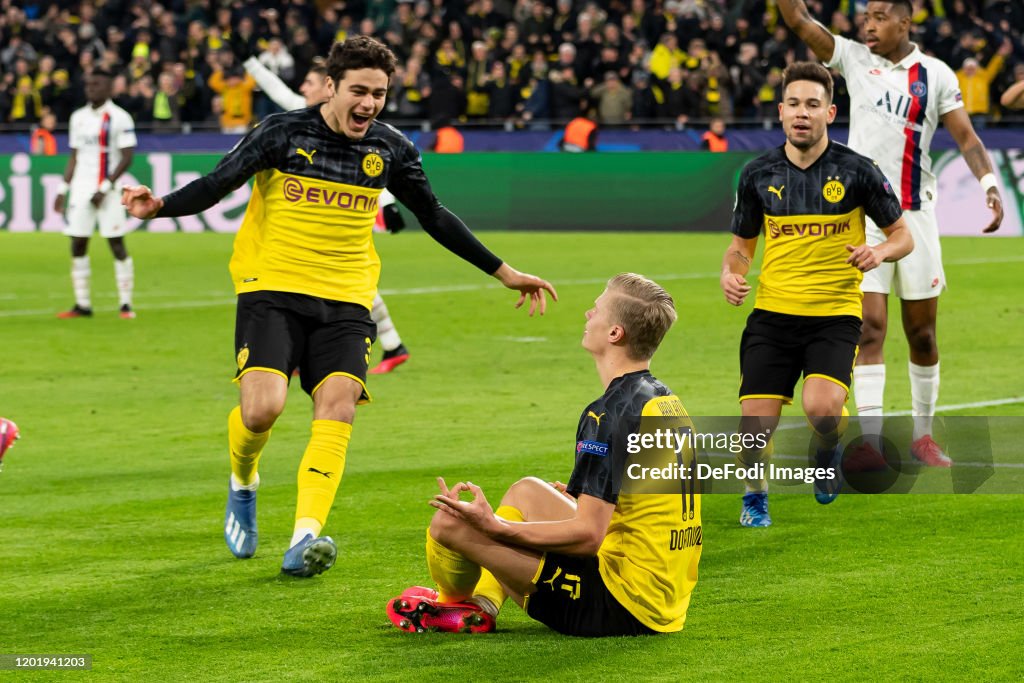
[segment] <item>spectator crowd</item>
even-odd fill
[[[326,54],[333,42],[357,34],[375,35],[395,50],[400,66],[392,81],[385,118],[392,121],[471,122],[538,128],[591,111],[603,125],[677,125],[713,118],[734,122],[774,121],[782,71],[789,62],[809,57],[805,47],[784,25],[773,0],[614,0],[607,2],[516,0],[317,1],[313,0],[107,0],[0,0],[0,126],[24,131],[36,124],[65,126],[73,110],[84,104],[83,79],[96,68],[113,73],[114,100],[134,117],[140,130],[179,131],[184,126],[241,131],[278,108],[260,92],[241,64],[252,56],[296,90],[317,58]],[[956,70],[968,111],[980,124],[999,121],[998,95],[1015,81],[1024,80],[1024,3],[1019,0],[914,0],[914,41]],[[864,4],[852,0],[807,0],[811,12],[836,33],[857,38]],[[841,117],[846,114],[842,80],[836,83]]]

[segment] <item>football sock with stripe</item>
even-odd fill
[[[301,539],[307,532],[318,536],[327,519],[345,468],[346,455],[352,431],[352,424],[334,420],[313,420],[311,437],[300,464],[297,477],[298,492],[295,519],[295,535]]]

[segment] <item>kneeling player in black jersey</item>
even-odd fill
[[[450,488],[439,478],[440,494],[430,503],[437,509],[427,533],[426,559],[437,590],[414,586],[387,603],[388,616],[398,628],[408,631],[492,631],[500,605],[510,596],[528,615],[561,633],[588,637],[638,635],[678,631],[683,627],[702,549],[701,498],[693,481],[643,482],[640,465],[662,469],[681,461],[692,465],[692,450],[650,449],[639,455],[635,437],[656,427],[677,430],[693,429],[680,400],[649,372],[650,359],[677,316],[671,296],[655,283],[634,273],[615,276],[588,312],[582,346],[593,356],[605,393],[582,411],[576,438],[575,464],[567,485],[526,477],[509,488],[494,511],[477,485],[463,481]],[[458,500],[462,492],[470,492],[473,501]]]
[[[299,466],[297,503],[292,541],[281,566],[284,573],[305,578],[332,567],[337,553],[333,539],[321,534],[343,473],[356,405],[371,400],[365,385],[371,345],[378,331],[370,316],[381,266],[371,236],[383,189],[387,188],[414,213],[427,233],[446,248],[520,293],[518,306],[530,297],[530,312],[546,310],[545,291],[555,298],[553,286],[540,278],[517,271],[486,249],[459,219],[437,200],[423,171],[419,152],[399,130],[375,120],[382,109],[397,60],[388,48],[372,38],[357,36],[332,46],[326,67],[334,91],[324,104],[268,116],[221,160],[213,172],[159,199],[146,187],[126,188],[121,201],[135,217],[181,216],[203,212],[255,175],[252,196],[235,242],[230,268],[238,299],[234,342],[241,402],[228,417],[231,475],[223,535],[233,555],[252,558],[257,546],[256,503],[258,459],[284,406],[291,372],[299,367],[302,387],[313,399],[312,435]]]
[[[876,163],[827,138],[827,126],[835,117],[830,74],[822,65],[804,62],[791,64],[783,74],[783,100],[778,109],[788,142],[748,163],[741,174],[732,224],[733,240],[724,257],[720,283],[728,303],[741,306],[751,289],[744,277],[751,265],[760,233],[765,233],[765,248],[756,301],[741,339],[741,400],[744,432],[775,432],[783,404],[792,402],[796,383],[803,373],[802,407],[818,436],[817,450],[818,465],[833,465],[838,476],[838,440],[860,335],[863,274],[885,261],[896,261],[913,250],[913,239],[905,226],[900,203]],[[744,526],[769,527],[766,480],[748,481],[740,521]],[[822,504],[834,501],[840,487],[839,477],[815,482],[816,499]],[[865,214],[884,230],[887,240],[874,247],[866,245]],[[745,465],[753,465],[765,455],[759,451],[745,453]]]

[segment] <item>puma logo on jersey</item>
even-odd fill
[[[587,416],[593,418],[597,424],[598,428],[600,426],[600,422],[602,417],[607,413],[602,412],[599,416],[592,411],[588,411]]]
[[[310,164],[314,163],[313,162],[313,157],[317,151],[315,148],[312,152],[307,153],[304,149],[300,148],[296,148],[296,153],[300,155],[305,157]]]
[[[779,199],[782,200],[782,192],[785,186],[783,185],[776,189],[774,186],[769,186],[768,191],[771,193],[776,194]]]

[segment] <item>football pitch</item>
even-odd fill
[[[654,278],[674,295],[680,317],[651,366],[694,416],[737,415],[738,342],[753,296],[741,310],[725,304],[717,278],[728,235],[480,233],[485,243],[513,266],[552,280],[562,299],[540,319],[512,309],[516,296],[419,233],[377,236],[384,265],[381,288],[412,359],[392,374],[369,379],[374,402],[359,409],[343,481],[326,531],[339,543],[338,565],[317,579],[295,580],[278,574],[294,515],[295,469],[308,437],[312,409],[296,382],[261,462],[260,549],[251,561],[234,560],[221,538],[227,478],[226,415],[234,405],[233,296],[227,271],[232,235],[133,234],[127,242],[136,264],[136,321],[118,319],[111,257],[102,239],[91,244],[95,319],[59,321],[53,315],[72,304],[66,237],[0,233],[0,350],[0,414],[18,422],[23,438],[5,458],[0,486],[0,654],[93,655],[92,676],[100,680],[235,681],[464,680],[903,679],[1022,680],[1024,636],[1024,495],[847,495],[821,507],[808,495],[773,495],[771,529],[740,528],[738,495],[708,495],[703,502],[703,558],[685,629],[676,635],[634,639],[581,640],[556,635],[507,602],[494,635],[403,634],[387,622],[384,603],[410,585],[428,581],[422,545],[437,475],[479,483],[495,505],[505,487],[526,474],[565,481],[572,467],[578,413],[603,391],[588,355],[579,347],[585,312],[611,275],[632,270]],[[944,414],[1024,416],[1021,281],[1024,240],[961,238],[943,241],[949,289],[940,302],[939,337],[943,365],[939,405],[970,405]],[[895,307],[888,349],[887,411],[909,410],[906,348]],[[51,679],[53,674],[22,672],[10,679]]]

